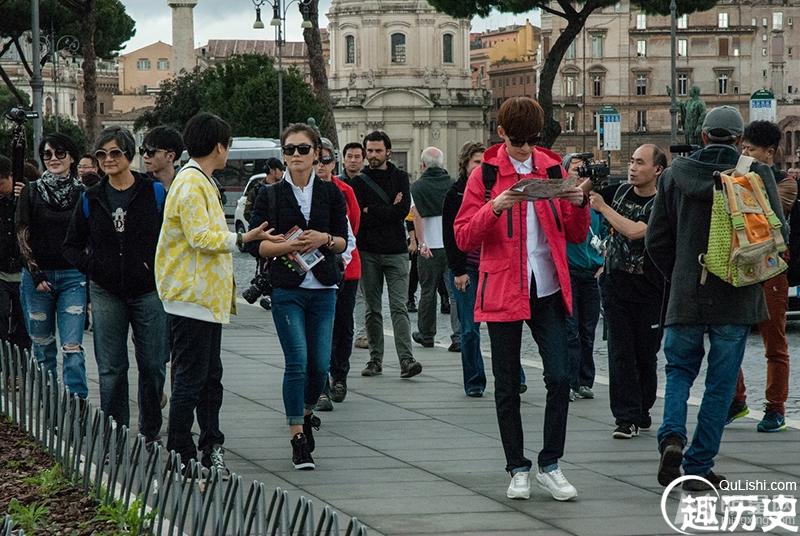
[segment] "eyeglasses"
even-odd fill
[[[110,151],[102,150],[103,149],[95,151],[95,158],[100,162],[104,161],[108,158],[111,158],[113,160],[117,160],[125,154],[122,150],[118,149],[111,149]]]
[[[323,165],[328,165],[334,162],[335,161],[333,157],[322,157],[319,159],[319,163]]]
[[[511,145],[515,147],[521,147],[527,143],[531,147],[537,144],[540,140],[540,136],[536,135],[528,138],[521,139],[513,138],[509,136],[508,140]]]
[[[43,157],[44,161],[48,161],[54,158],[61,160],[65,159],[67,155],[67,151],[58,149],[57,148],[54,152],[50,150],[45,150],[43,153]]]
[[[161,149],[144,146],[139,148],[139,154],[144,157],[152,158],[158,151],[163,151],[167,152],[167,149]]]
[[[287,144],[282,147],[283,154],[286,156],[292,156],[296,152],[303,156],[308,155],[311,151],[313,147],[308,144],[301,144],[297,145],[291,144]]]

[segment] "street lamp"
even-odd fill
[[[53,78],[55,98],[55,131],[59,132],[59,93],[58,89],[59,71],[59,57],[61,52],[68,53],[72,55],[78,52],[80,48],[80,43],[77,37],[70,35],[64,35],[56,39],[54,30],[51,23],[51,32],[50,36],[43,38],[48,50],[48,54],[41,61],[43,67],[46,62],[49,55],[53,64]]]
[[[283,91],[282,68],[282,51],[284,43],[283,34],[283,30],[288,9],[292,4],[297,3],[303,17],[301,28],[306,29],[314,27],[309,18],[310,14],[310,7],[312,0],[290,0],[284,3],[283,0],[252,0],[256,11],[256,19],[253,25],[253,29],[263,29],[265,26],[261,18],[261,6],[267,4],[273,8],[273,16],[270,22],[270,26],[274,27],[276,35],[275,41],[278,52],[278,84],[279,116],[279,135],[283,130]]]
[[[677,118],[678,108],[676,86],[676,80],[677,76],[676,67],[676,45],[677,23],[677,7],[676,0],[670,0],[670,12],[671,26],[670,31],[671,53],[671,89],[670,93],[671,99],[670,105],[671,127],[671,144],[677,144]]]

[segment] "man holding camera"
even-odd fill
[[[630,439],[651,426],[650,410],[656,401],[657,377],[657,355],[661,339],[661,313],[664,285],[663,278],[654,265],[645,250],[644,239],[655,198],[658,177],[668,165],[665,153],[655,145],[645,144],[636,149],[629,161],[627,182],[589,194],[591,206],[607,220],[610,227],[606,250],[603,289],[604,312],[608,325],[608,341],[610,392],[610,405],[617,425],[612,435],[615,439]]]
[[[4,156],[0,156],[0,340],[7,341],[18,346],[21,350],[29,348],[31,343],[25,325],[20,298],[20,285],[22,264],[15,227],[15,220],[16,198],[25,184],[21,182],[15,184],[12,178],[12,162]]]

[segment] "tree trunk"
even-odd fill
[[[311,0],[309,6],[309,19],[313,27],[305,29],[303,33],[306,44],[313,89],[324,111],[320,123],[320,130],[323,136],[331,140],[335,148],[339,146],[332,102],[328,88],[328,82],[326,68],[326,63],[323,53],[321,35],[319,29],[319,0]]]
[[[96,64],[95,39],[97,21],[95,12],[96,0],[85,0],[83,11],[86,32],[81,36],[82,44],[83,62],[82,66],[84,90],[84,114],[85,120],[84,129],[90,144],[94,142],[98,125],[97,120]]]

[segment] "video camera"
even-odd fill
[[[593,189],[597,190],[602,188],[607,184],[610,173],[610,168],[607,162],[602,160],[594,160],[594,155],[590,152],[576,154],[574,157],[582,161],[582,165],[577,169],[578,177],[589,179],[592,183]]]
[[[12,121],[18,125],[22,125],[29,119],[33,119],[38,117],[37,113],[33,111],[28,111],[21,108],[16,107],[12,107],[5,113],[5,117],[9,120]]]

